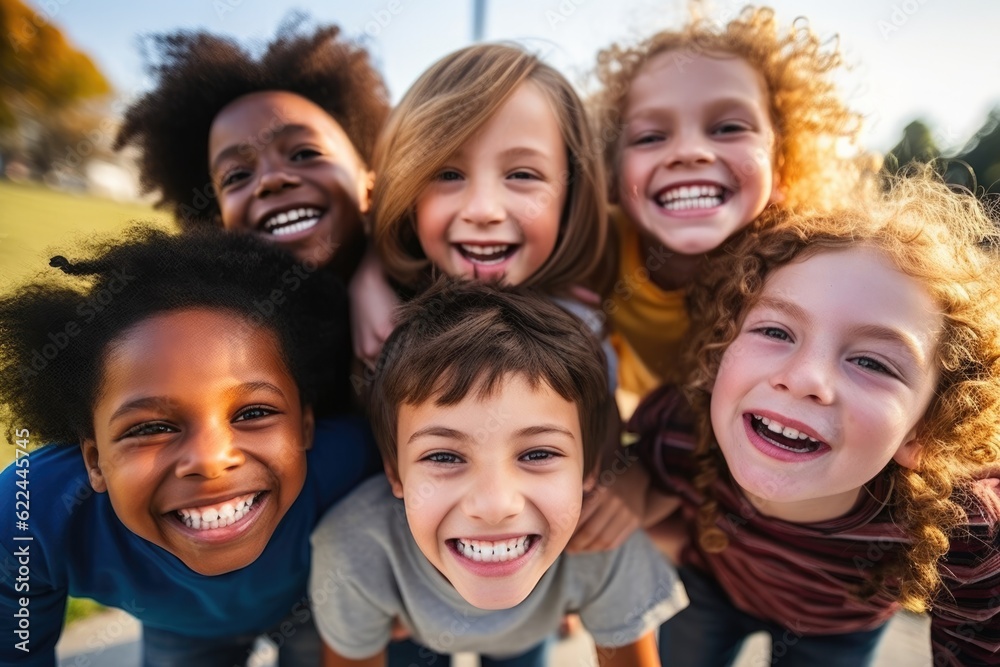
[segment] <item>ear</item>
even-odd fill
[[[907,435],[903,442],[899,447],[893,457],[894,461],[901,466],[910,469],[918,469],[921,461],[923,445],[918,435],[919,423]]]
[[[371,207],[371,201],[374,185],[374,180],[375,176],[373,171],[369,170],[364,170],[359,179],[359,196],[358,203],[359,211],[363,214],[368,213]]]
[[[596,488],[599,476],[599,466],[596,466],[594,470],[584,478],[583,485],[583,491],[585,495],[591,493]]]
[[[107,491],[107,485],[99,464],[99,455],[96,441],[92,438],[86,438],[81,441],[81,449],[90,484],[94,491],[98,493],[103,493]]]
[[[397,472],[388,462],[384,462],[384,470],[392,489],[393,494],[396,498],[403,499],[403,487]]]
[[[315,420],[312,406],[307,405],[302,408],[302,419],[303,437],[304,449],[309,450],[312,448],[315,435]]]

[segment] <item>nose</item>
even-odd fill
[[[471,182],[468,187],[466,197],[462,205],[461,218],[464,222],[477,225],[486,225],[500,223],[506,218],[506,214],[501,195],[496,185],[483,179],[479,179]]]
[[[524,510],[525,500],[517,485],[513,475],[503,471],[500,467],[483,467],[467,490],[464,500],[464,510],[468,516],[490,525],[498,525],[517,516]]]
[[[686,166],[713,163],[715,157],[708,143],[708,139],[700,128],[686,128],[676,134],[673,139],[672,151],[667,155],[667,162],[669,166]]]
[[[807,399],[826,406],[833,402],[835,397],[835,362],[829,357],[811,349],[803,348],[796,354],[790,355],[772,371],[771,386],[780,391],[789,392],[793,397]]]
[[[300,177],[290,172],[282,166],[272,166],[262,163],[261,166],[262,172],[260,176],[254,193],[256,197],[263,198],[280,192],[283,190],[296,187],[302,183]]]
[[[175,473],[178,477],[197,476],[212,479],[219,477],[227,471],[243,464],[245,458],[241,450],[237,447],[231,430],[223,426],[202,426],[191,431],[181,446],[180,458],[175,467]]]

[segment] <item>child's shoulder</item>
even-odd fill
[[[599,646],[619,646],[636,640],[687,606],[688,600],[676,571],[642,531],[638,531],[619,548],[611,551],[562,555],[557,565],[562,572],[564,598],[572,601],[584,624]]]
[[[966,513],[967,520],[964,528],[959,535],[952,539],[952,556],[956,550],[979,553],[981,557],[1000,559],[1000,467],[991,467],[980,472],[966,491],[957,498],[959,504]]]
[[[386,551],[392,548],[395,535],[408,530],[403,503],[393,495],[388,481],[383,474],[376,474],[362,482],[325,514],[313,532],[312,539],[314,549],[335,550],[348,559],[372,557],[374,551]]]

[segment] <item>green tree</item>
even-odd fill
[[[995,108],[989,113],[985,122],[956,157],[956,159],[966,163],[975,175],[977,184],[987,192],[1000,192],[1000,108]],[[948,170],[950,174],[956,166]]]
[[[921,120],[915,120],[907,125],[904,129],[903,137],[899,143],[889,151],[886,157],[886,168],[894,172],[904,169],[911,162],[928,163],[940,157],[941,153],[935,142],[930,128]]]

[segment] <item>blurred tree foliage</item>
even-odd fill
[[[39,176],[74,152],[73,147],[97,130],[104,113],[102,103],[112,91],[110,84],[90,58],[72,46],[47,14],[35,10],[20,0],[0,0],[0,158],[17,158],[29,164]]]
[[[931,128],[921,120],[915,120],[904,128],[903,139],[886,154],[885,168],[892,172],[899,172],[912,162],[924,163],[938,161],[938,167],[947,181],[974,189],[981,196],[1000,193],[1000,107],[990,112],[982,126],[958,152],[952,155],[944,155],[937,145]]]

